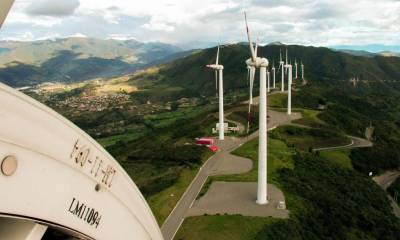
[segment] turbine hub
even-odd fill
[[[246,62],[247,65],[251,67],[255,67],[258,68],[263,67],[267,67],[269,63],[268,59],[264,58],[257,57],[254,62],[252,58],[249,58]]]

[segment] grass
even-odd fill
[[[286,93],[275,93],[277,94],[268,95],[268,107],[279,108],[286,108],[287,106],[287,99],[288,97]]]
[[[271,132],[274,137],[283,141],[285,141],[288,146],[292,146],[299,150],[304,151],[309,151],[314,148],[319,148],[335,146],[342,146],[351,143],[350,139],[344,135],[337,132],[332,131],[324,129],[313,129],[303,128],[295,126],[281,126]]]
[[[232,152],[232,154],[251,159],[253,163],[252,170],[246,173],[229,175],[211,176],[204,185],[199,194],[196,198],[199,198],[205,194],[208,190],[213,181],[243,182],[256,182],[258,173],[258,139],[253,139]],[[293,165],[292,158],[295,153],[295,151],[287,146],[283,141],[275,139],[269,138],[268,141],[268,156],[267,167],[268,175],[268,182],[273,183],[279,185],[276,179],[277,170],[283,168],[288,168],[292,169]]]
[[[181,173],[176,183],[160,192],[148,198],[147,200],[160,226],[163,223],[173,209],[196,174],[198,169],[184,169]]]
[[[319,153],[321,157],[338,165],[347,169],[353,169],[353,168],[350,157],[349,158],[350,152],[350,150],[336,150],[332,151],[322,151]]]
[[[154,195],[150,196],[147,200],[160,226],[163,223],[175,206],[194,178],[198,171],[200,166],[192,169],[186,168],[182,170],[176,182],[171,186]],[[214,154],[209,150],[203,157],[203,161],[205,161]]]
[[[287,147],[285,143],[279,140],[268,138],[268,158],[267,165],[268,177],[268,181],[271,182],[277,183],[275,180],[276,170],[280,168],[292,168],[294,164],[290,161],[293,154],[294,156],[294,151]],[[253,166],[252,170],[246,173],[240,174],[228,175],[214,176],[209,179],[212,181],[226,181],[249,182],[253,182],[257,181],[258,167],[258,139],[253,139],[255,140],[250,141],[243,145],[239,148],[232,152],[233,154],[247,158],[251,159],[253,162]]]
[[[134,132],[136,133],[131,133],[125,134],[115,135],[108,137],[97,139],[98,142],[104,147],[112,146],[113,145],[120,141],[131,141],[136,139],[143,135],[140,133]]]
[[[208,240],[212,239],[225,240],[231,240],[254,239],[260,230],[275,222],[272,218],[250,217],[246,217],[239,215],[217,215],[215,216],[209,216],[191,217],[186,219],[175,237],[176,240]]]
[[[195,106],[197,107],[193,107],[183,108],[176,111],[166,112],[149,115],[145,116],[144,119],[146,123],[152,125],[157,128],[167,127],[168,126],[174,123],[177,119],[184,118],[193,118],[199,116],[205,112],[209,110],[214,108],[214,106]]]
[[[320,119],[319,120],[318,116],[321,112],[321,111],[306,109],[296,109],[294,110],[298,111],[302,113],[302,118],[300,119],[294,120],[293,123],[315,128],[321,128],[326,127],[326,123]]]

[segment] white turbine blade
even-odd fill
[[[280,62],[282,62],[282,53],[280,48]]]
[[[219,72],[215,71],[215,82],[216,92],[218,89],[218,73]]]
[[[250,91],[253,92],[254,83],[255,73],[255,68],[253,67],[250,68],[250,74],[251,72],[250,77]]]
[[[247,124],[247,133],[249,133],[250,127],[250,121],[251,107],[250,100],[249,102],[248,109]]]
[[[258,53],[258,48],[259,38],[257,38],[255,49],[255,56],[257,59]]]
[[[286,64],[288,64],[288,50],[286,48]]]
[[[15,0],[1,0],[0,5],[0,29],[4,21],[7,16],[10,9],[14,1]]]
[[[250,79],[250,70],[251,69],[247,68],[247,72],[246,81],[249,87]]]
[[[250,89],[250,91],[252,93],[253,91],[254,81],[255,73],[255,69],[254,67],[250,67],[249,70]],[[250,125],[251,108],[252,102],[251,100],[252,94],[251,95],[250,93],[249,98],[248,114],[247,119],[247,133],[249,133]]]
[[[252,59],[255,63],[256,60],[256,57],[253,45],[251,38],[251,37],[248,25],[246,12],[244,12],[246,27],[246,28],[249,44]]]
[[[216,61],[216,65],[218,65],[219,61],[219,54],[220,48],[218,44],[217,54]]]
[[[257,59],[258,46],[258,42],[256,42],[255,51],[255,56]]]

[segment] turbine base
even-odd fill
[[[269,203],[269,201],[268,200],[262,201],[257,200],[256,203],[259,205],[265,205]]]

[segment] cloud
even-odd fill
[[[31,2],[29,6],[27,7],[26,11],[29,15],[34,16],[42,16],[61,17],[65,16],[72,15],[79,6],[80,4],[79,0],[36,0],[38,1]]]
[[[348,0],[203,0],[151,0],[139,1],[117,0],[25,0],[16,1],[4,27],[0,33],[0,39],[24,37],[29,40],[33,37],[24,33],[31,31],[34,39],[41,39],[45,37],[54,35],[67,37],[77,33],[81,33],[89,37],[104,38],[118,38],[125,39],[132,38],[142,41],[159,41],[171,43],[181,43],[197,41],[204,42],[235,42],[246,41],[243,14],[243,9],[247,12],[251,31],[254,37],[260,37],[260,41],[264,43],[276,41],[292,44],[303,44],[320,46],[346,44],[368,44],[372,43],[400,45],[400,0],[352,0],[350,5]]]

